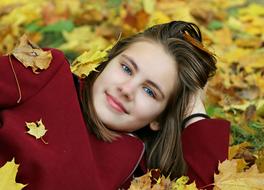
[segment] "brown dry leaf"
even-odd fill
[[[248,142],[243,142],[243,143],[236,145],[230,146],[229,149],[228,159],[230,160],[234,158],[235,156],[241,152],[241,150],[245,150],[244,149],[251,146],[252,145]]]
[[[61,20],[66,19],[69,17],[69,13],[68,9],[66,9],[62,12],[57,12],[57,8],[56,4],[55,4],[52,2],[47,2],[47,3],[42,9],[42,13],[43,21],[46,25],[55,23]]]
[[[44,51],[40,48],[29,41],[26,35],[24,35],[20,38],[20,42],[19,44],[12,52],[13,55],[26,67],[31,67],[33,72],[36,74],[37,74],[41,71],[39,70],[44,70],[48,68],[52,59],[52,56],[51,51]]]
[[[144,29],[147,24],[149,20],[149,15],[143,10],[141,10],[139,11],[134,14],[128,11],[127,10],[127,14],[126,17],[125,17],[123,22],[134,28],[137,28],[135,29],[140,30]]]
[[[257,166],[259,171],[262,173],[264,172],[264,150],[260,151],[258,151],[256,157],[257,155],[257,158],[255,162]]]
[[[244,172],[237,173],[237,161],[235,160],[226,160],[222,163],[220,163],[218,167],[219,173],[214,175],[215,184],[214,190],[220,189],[223,190],[238,190],[236,189],[243,190],[264,190],[264,173],[260,174],[258,170],[256,165],[255,164],[249,169]]]

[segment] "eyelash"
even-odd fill
[[[143,87],[144,93],[145,91],[148,95],[149,96],[155,99],[156,97],[156,96],[153,90],[147,87]],[[126,73],[131,76],[133,73],[131,69],[126,65],[125,64],[121,64],[122,70]]]
[[[122,70],[128,74],[131,75],[133,74],[131,69],[126,65],[125,64],[121,64]]]
[[[153,89],[152,91],[151,89],[147,87],[143,87],[144,90],[150,97],[155,98],[156,98],[156,96],[154,92],[153,93]],[[147,91],[148,91],[148,92],[147,93]]]

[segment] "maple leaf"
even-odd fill
[[[110,46],[104,50],[94,49],[95,50],[86,51],[74,60],[71,66],[71,71],[78,76],[82,78],[83,78],[89,75],[90,72],[95,71],[96,71],[96,67],[98,67],[100,63],[107,60],[107,51],[113,46]]]
[[[218,167],[219,173],[214,175],[215,182],[214,185],[215,185],[214,190],[220,189],[223,190],[238,190],[236,189],[243,190],[264,190],[264,173],[259,173],[259,172],[256,165],[255,164],[250,168],[244,172],[237,172],[237,161],[235,160],[225,160],[224,162],[220,163]]]
[[[129,190],[150,190],[151,188],[151,184],[150,173],[148,173],[140,177],[135,178],[131,183],[131,186],[130,184]]]
[[[26,185],[20,183],[16,183],[16,181],[15,180],[19,165],[17,164],[15,164],[15,162],[14,157],[11,162],[7,162],[5,165],[0,168],[0,190],[19,190],[26,186]]]
[[[20,38],[20,42],[19,44],[12,52],[13,55],[26,67],[31,67],[33,72],[36,74],[38,74],[40,70],[44,70],[48,68],[52,59],[52,56],[51,51],[44,51],[36,45],[30,42],[25,34]]]
[[[189,180],[190,179],[186,176],[183,176],[179,178],[176,180],[170,180],[170,178],[160,174],[160,171],[157,169],[153,169],[144,175],[140,177],[135,178],[131,183],[129,190],[198,190],[196,186],[195,182],[191,183],[192,184],[187,185],[187,183]]]
[[[37,123],[33,122],[26,122],[26,125],[29,130],[28,129],[27,133],[33,136],[37,139],[41,138],[45,144],[47,144],[42,138],[46,133],[47,131],[45,128],[44,124],[43,123],[41,118],[38,122],[37,120]]]
[[[186,176],[183,176],[179,178],[174,182],[172,184],[172,190],[198,190],[196,186],[195,182],[191,183],[192,184],[187,185],[187,183],[189,180],[190,179]]]

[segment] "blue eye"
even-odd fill
[[[121,64],[123,71],[130,75],[132,75],[132,70],[127,66],[123,64],[122,65]]]
[[[144,91],[150,96],[154,98],[155,96],[154,92],[149,88],[147,87],[143,87]]]

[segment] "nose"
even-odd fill
[[[135,82],[131,80],[124,82],[123,83],[118,85],[117,88],[117,89],[120,94],[120,96],[124,97],[127,101],[131,101],[135,98],[134,97],[136,90],[137,86]]]

